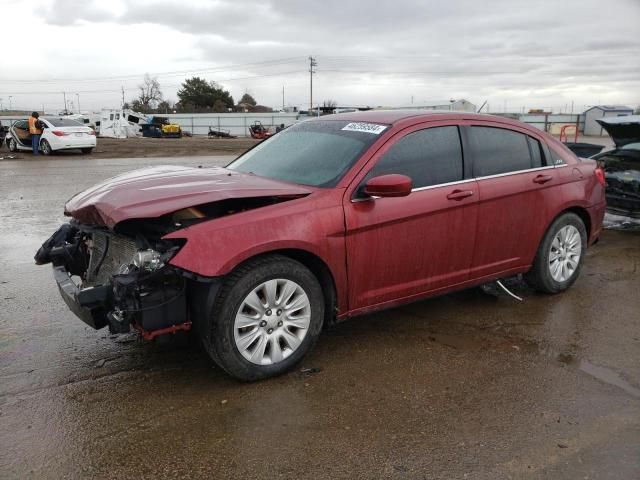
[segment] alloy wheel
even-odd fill
[[[243,357],[252,363],[260,365],[270,365],[278,363],[289,356],[300,347],[309,329],[311,317],[311,307],[309,297],[302,287],[292,280],[277,278],[262,283],[249,292],[241,303],[235,317],[234,326],[234,338],[237,349]]]
[[[549,270],[552,277],[556,282],[564,282],[570,279],[578,268],[582,251],[582,241],[580,233],[576,227],[572,225],[566,225],[557,232],[551,244],[549,255]]]

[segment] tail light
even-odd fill
[[[88,133],[89,135],[96,136],[96,132],[94,130],[90,130]]]
[[[599,167],[598,166],[595,170],[595,175],[598,181],[602,186],[606,186],[605,174],[603,169]]]
[[[66,136],[70,134],[67,132],[55,130],[54,129],[51,133],[59,137]]]

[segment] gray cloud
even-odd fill
[[[333,89],[357,100],[371,93],[362,91],[361,84],[424,85],[424,97],[430,97],[429,88],[463,93],[470,96],[492,95],[496,92],[538,92],[555,89],[560,96],[566,94],[565,84],[588,90],[607,86],[631,97],[637,96],[640,84],[640,36],[636,35],[640,4],[637,0],[613,0],[606,4],[598,0],[551,1],[495,0],[489,3],[470,0],[431,2],[416,0],[385,2],[331,0],[317,1],[281,0],[220,0],[182,3],[177,7],[175,1],[123,0],[124,9],[120,14],[108,13],[98,1],[57,0],[42,16],[49,23],[57,25],[76,25],[83,22],[103,22],[124,25],[154,24],[193,36],[197,51],[185,53],[207,64],[243,64],[277,58],[297,57],[287,63],[247,66],[216,74],[229,77],[247,75],[274,75],[279,72],[300,71],[300,82],[304,80],[307,54],[317,55],[319,88]]]

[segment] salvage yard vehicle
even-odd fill
[[[235,378],[250,381],[281,374],[296,364],[313,346],[324,324],[520,274],[539,292],[558,293],[570,287],[578,277],[587,248],[599,239],[604,211],[604,175],[593,160],[580,159],[552,137],[531,126],[505,118],[469,113],[407,111],[369,111],[322,117],[297,124],[260,143],[223,168],[158,167],[138,170],[112,178],[72,197],[65,205],[65,215],[72,217],[38,250],[36,263],[51,263],[62,298],[77,316],[96,329],[108,326],[112,332],[127,332],[132,326],[146,338],[193,328],[214,362]]]
[[[261,140],[269,137],[273,135],[273,132],[267,127],[263,126],[260,121],[256,121],[248,127],[250,135],[252,138]]]
[[[96,146],[96,132],[91,128],[83,125],[75,120],[59,117],[39,117],[44,127],[40,140],[39,149],[44,155],[49,155],[56,151],[75,149],[79,149],[85,154],[89,154]],[[20,150],[32,151],[31,137],[27,119],[14,122],[9,129],[6,135],[6,140],[9,150],[13,152]]]
[[[616,117],[607,117],[596,120],[607,132],[614,142],[616,148],[591,157],[597,161],[604,170],[607,185],[605,192],[607,204],[607,212],[618,217],[640,220],[640,115],[631,115]]]

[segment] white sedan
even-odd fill
[[[62,117],[40,117],[44,127],[40,140],[39,149],[44,155],[48,155],[55,151],[73,149],[80,149],[82,153],[89,154],[96,146],[96,133],[92,128],[87,127],[76,121]],[[33,150],[28,125],[28,120],[18,120],[11,126],[6,136],[6,143],[10,151],[14,152],[18,150],[29,151]]]

